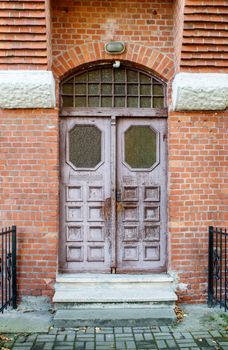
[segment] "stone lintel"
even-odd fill
[[[0,70],[0,108],[5,109],[15,109],[38,108],[53,108],[56,106],[55,91],[55,81],[53,75],[51,71],[12,70]]]
[[[172,93],[173,111],[185,111],[200,110],[198,111],[207,110],[225,110],[228,106],[228,74],[218,73],[178,73],[175,77],[173,82]]]

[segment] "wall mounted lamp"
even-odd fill
[[[105,44],[105,52],[111,54],[120,54],[124,52],[125,50],[125,43],[121,41],[110,41],[110,42]]]

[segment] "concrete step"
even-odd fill
[[[57,310],[53,321],[55,327],[94,327],[92,326],[100,327],[145,326],[151,325],[151,326],[155,325],[159,326],[164,325],[168,325],[174,322],[176,319],[173,307],[171,306],[149,306],[143,307],[142,304],[140,308],[123,307],[121,308],[84,308],[65,310]]]
[[[58,274],[56,280],[57,283],[65,283],[69,286],[70,284],[75,285],[85,283],[94,283],[92,284],[100,283],[98,284],[105,283],[141,283],[147,283],[160,284],[168,284],[173,282],[173,278],[168,274],[164,273],[160,274],[144,274],[146,275],[134,274],[129,275],[127,274],[93,274],[85,273],[83,274]]]
[[[173,278],[167,274],[163,274],[139,275],[119,275],[91,274],[84,274],[68,275],[58,275],[56,280],[56,284],[55,286],[56,290],[75,290],[79,288],[103,288],[134,288],[136,287],[145,288],[153,286],[153,288],[163,288],[168,289],[173,288]]]
[[[143,302],[159,302],[176,301],[177,299],[176,295],[174,291],[165,289],[163,290],[158,288],[154,289],[149,287],[145,288],[137,287],[132,288],[130,287],[112,288],[109,286],[104,286],[95,288],[93,287],[87,287],[86,289],[82,286],[74,290],[60,289],[56,290],[53,300],[54,304],[59,302],[64,303],[103,303]]]
[[[55,287],[55,294],[53,300],[57,308],[59,308],[58,304],[62,306],[64,303],[78,305],[92,303],[115,303],[119,304],[124,303],[160,303],[158,302],[172,303],[178,299],[174,291],[173,279],[168,274],[146,275],[113,275],[91,274],[79,274],[77,275],[58,275]],[[66,304],[67,308],[70,306]]]

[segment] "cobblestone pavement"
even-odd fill
[[[8,341],[6,338],[0,346],[0,349],[27,350],[85,350],[89,349],[104,350],[114,349],[122,350],[135,349],[139,350],[148,349],[168,349],[172,350],[177,349],[190,350],[195,350],[199,349],[206,350],[217,349],[228,350],[228,332],[224,331],[203,331],[181,332],[172,327],[164,326],[154,326],[150,327],[108,327],[102,328],[98,327],[61,329],[51,328],[48,333],[10,335]]]

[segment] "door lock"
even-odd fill
[[[117,202],[121,202],[121,193],[122,192],[118,191],[116,193],[116,200]]]

